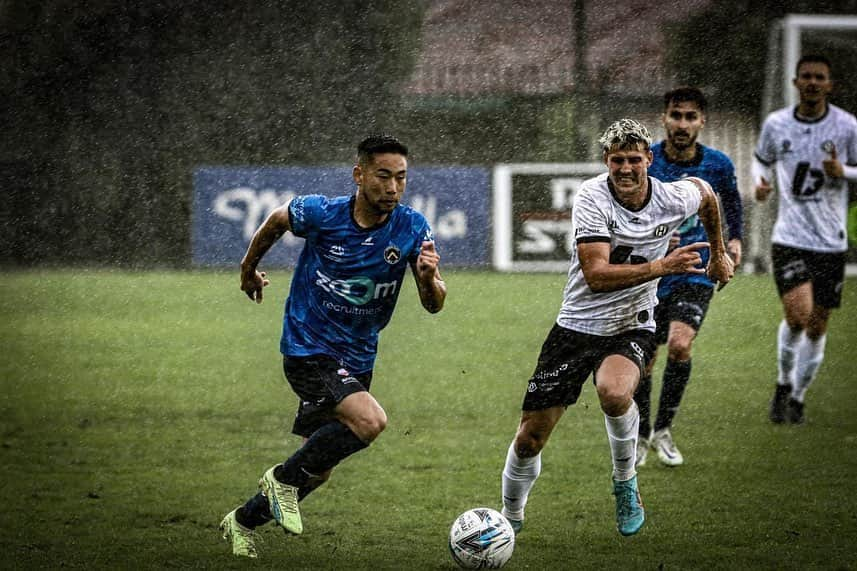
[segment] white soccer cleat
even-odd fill
[[[635,468],[640,467],[645,465],[647,457],[651,444],[650,438],[639,437],[637,442],[636,453]]]
[[[669,428],[665,428],[654,433],[652,439],[652,447],[656,449],[660,460],[664,465],[671,466],[678,466],[683,464],[683,456],[675,445]]]

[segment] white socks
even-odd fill
[[[782,320],[779,326],[778,333],[778,372],[777,385],[793,386],[793,372],[795,364],[797,349],[802,337],[802,331],[794,332],[790,329],[785,320]]]
[[[519,458],[516,454],[513,441],[509,448],[502,477],[503,515],[512,519],[523,520],[524,516],[524,509],[530,491],[541,471],[541,453],[531,458]]]
[[[804,335],[798,349],[795,370],[794,384],[791,397],[799,402],[803,402],[806,391],[814,379],[819,368],[823,360],[826,341],[826,334],[816,340],[812,340]]]
[[[640,415],[636,402],[632,401],[631,406],[622,416],[612,417],[605,414],[605,422],[613,463],[613,478],[618,481],[627,481],[636,475],[635,467],[636,451]]]
[[[804,331],[793,333],[784,320],[779,324],[778,337],[778,373],[777,384],[792,387],[791,397],[799,402],[803,402],[807,390],[814,379],[823,360],[826,341],[826,334],[814,341],[807,337]]]

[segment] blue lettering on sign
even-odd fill
[[[274,209],[298,195],[319,194],[331,197],[352,195],[355,190],[350,167],[268,167],[250,168],[202,167],[195,170],[192,227],[192,248],[193,264],[200,266],[237,266],[254,232]],[[488,169],[473,167],[410,167],[408,174],[408,183],[403,202],[422,213],[431,225],[441,258],[441,266],[486,266],[489,262],[490,177]],[[290,267],[295,264],[304,241],[287,232],[282,240],[269,251],[264,260],[267,267]]]

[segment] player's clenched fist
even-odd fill
[[[755,187],[755,196],[758,201],[762,201],[766,200],[770,193],[772,192],[773,188],[771,184],[765,177],[761,177],[759,183]]]
[[[718,284],[717,289],[719,291],[731,280],[734,275],[735,264],[731,256],[726,254],[710,260],[707,274],[710,280]]]
[[[421,248],[416,265],[417,271],[420,276],[433,277],[438,267],[440,256],[436,250],[435,245],[433,241],[425,241],[421,243]]]
[[[835,145],[831,142],[829,146],[826,149],[829,154],[829,158],[823,161],[823,170],[828,177],[837,178],[842,178],[844,174],[843,164],[838,160],[837,151]]]

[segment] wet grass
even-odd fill
[[[275,273],[263,305],[252,305],[237,288],[237,273],[203,272],[26,271],[0,274],[0,543],[4,568],[245,568],[218,539],[217,526],[223,514],[251,494],[260,473],[295,449],[299,439],[288,434],[296,402],[282,378],[278,348],[282,303],[288,289],[288,273]],[[649,521],[638,537],[622,538],[614,530],[606,437],[593,389],[588,384],[580,403],[567,412],[544,455],[544,471],[531,497],[526,526],[508,568],[761,569],[856,568],[857,502],[850,485],[857,467],[857,394],[852,357],[857,343],[857,280],[846,283],[843,308],[834,313],[824,366],[809,394],[805,427],[773,426],[765,418],[775,372],[775,330],[781,314],[770,277],[741,276],[716,297],[695,349],[694,374],[674,430],[687,465],[669,470],[653,459],[639,473]],[[373,391],[388,413],[390,426],[374,446],[341,464],[330,483],[304,502],[305,535],[287,538],[273,528],[262,530],[261,558],[253,568],[330,569],[453,569],[446,547],[447,529],[458,512],[479,505],[498,506],[500,470],[517,421],[526,380],[559,306],[563,275],[510,275],[446,270],[450,293],[446,310],[432,317],[419,308],[412,282],[403,290],[398,312],[382,338]]]

